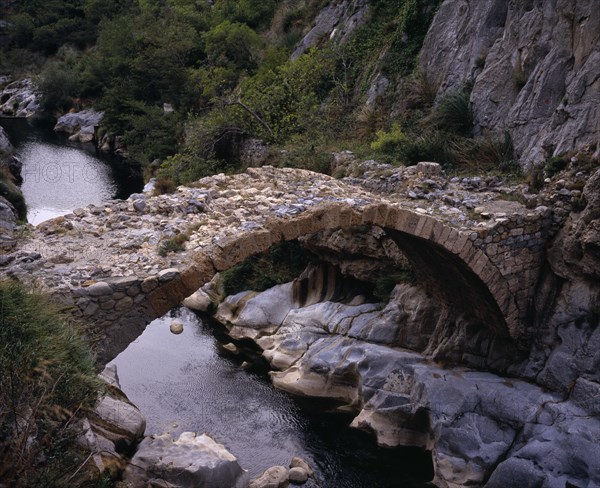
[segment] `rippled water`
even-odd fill
[[[141,181],[131,180],[120,173],[115,166],[116,160],[98,155],[93,145],[69,143],[66,137],[54,134],[48,125],[34,125],[23,119],[4,119],[0,122],[7,132],[23,165],[22,171],[23,183],[21,187],[28,206],[28,221],[34,225],[48,219],[68,213],[74,209],[92,204],[98,204],[113,198],[125,198],[131,193],[140,189]]]
[[[316,470],[322,488],[362,488],[424,486],[407,483],[412,473],[423,469],[423,460],[407,450],[378,448],[371,437],[348,427],[349,420],[341,417],[307,412],[292,397],[273,388],[265,377],[247,372],[235,361],[220,354],[212,330],[187,309],[179,308],[149,324],[144,334],[115,359],[122,388],[148,418],[146,434],[170,432],[175,436],[184,431],[206,432],[222,443],[238,458],[241,465],[253,476],[276,464],[287,465],[293,456],[303,456]],[[169,325],[175,316],[186,325],[181,335],[170,334]]]

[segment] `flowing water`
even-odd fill
[[[274,388],[263,375],[250,373],[239,366],[241,362],[220,353],[212,327],[185,308],[178,308],[149,324],[145,332],[114,360],[122,388],[147,417],[147,434],[169,432],[175,437],[184,431],[205,432],[227,447],[252,477],[274,465],[288,465],[293,456],[303,456],[316,471],[321,488],[370,488],[424,486],[410,483],[411,476],[421,476],[429,469],[422,455],[411,450],[378,448],[370,435],[348,427],[349,418],[308,411],[290,396]],[[173,335],[168,328],[174,317],[185,324],[182,335]]]
[[[128,172],[118,159],[98,154],[93,144],[70,143],[65,136],[55,134],[47,124],[34,124],[26,119],[0,119],[0,123],[4,128],[16,150],[17,156],[23,164],[22,172],[23,182],[21,188],[28,206],[28,221],[35,225],[45,220],[69,213],[74,209],[116,198],[127,198],[132,192],[141,190],[142,184],[140,178],[128,177]]]

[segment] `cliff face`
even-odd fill
[[[420,57],[420,66],[430,81],[439,86],[438,100],[445,94],[459,89],[467,82],[472,81],[471,103],[474,114],[475,133],[479,135],[509,131],[521,161],[525,166],[538,165],[551,156],[567,152],[584,150],[594,152],[596,157],[600,156],[600,39],[600,11],[596,0],[530,0],[519,2],[507,2],[503,0],[446,0],[441,6],[428,33]]]

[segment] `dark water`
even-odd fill
[[[350,419],[334,415],[310,412],[285,393],[274,389],[264,376],[247,372],[233,359],[220,354],[212,329],[187,309],[180,308],[151,323],[142,336],[115,359],[122,388],[148,419],[147,434],[170,432],[176,437],[183,431],[207,432],[234,454],[251,476],[256,476],[269,467],[278,464],[287,466],[293,456],[304,457],[316,470],[320,486],[324,488],[376,488],[426,486],[409,480],[429,469],[423,453],[405,449],[383,449],[377,447],[371,436],[348,427]],[[184,323],[184,332],[180,335],[170,334],[169,325],[175,316]]]
[[[112,198],[127,198],[131,193],[142,190],[142,179],[131,174],[127,166],[118,159],[98,154],[93,144],[70,143],[66,136],[54,133],[51,124],[40,121],[34,123],[27,119],[0,119],[0,124],[5,129],[23,164],[22,174],[24,182],[21,186],[28,206],[28,219],[30,223],[37,224],[47,219],[66,214],[76,208],[92,204],[99,204]]]

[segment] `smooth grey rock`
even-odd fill
[[[297,466],[298,467],[293,467],[289,470],[288,477],[290,482],[294,484],[302,484],[307,481],[309,477],[308,472],[304,468]]]
[[[248,488],[283,488],[287,486],[288,480],[288,469],[283,466],[274,466],[269,468],[260,476],[250,481]]]
[[[123,479],[127,486],[132,487],[145,486],[151,480],[161,480],[171,483],[180,488],[198,488],[231,487],[235,486],[238,479],[243,472],[235,457],[222,446],[205,434],[199,436],[191,432],[183,432],[176,441],[168,434],[146,437],[141,443],[126,470]]]
[[[91,109],[78,112],[70,113],[64,115],[59,118],[54,128],[55,132],[65,132],[68,134],[79,134],[78,142],[90,142],[93,138],[94,131],[95,127],[99,125],[105,113],[96,111]],[[91,138],[89,137],[91,133]]]
[[[105,282],[98,282],[91,285],[86,288],[88,295],[92,296],[97,297],[108,295],[113,293],[113,290],[109,284]]]
[[[157,276],[159,281],[162,282],[166,282],[172,280],[177,277],[178,277],[180,273],[178,269],[174,268],[168,268],[170,269],[165,269],[160,271]]]
[[[544,484],[545,478],[532,462],[527,460],[516,458],[510,458],[499,465],[485,485],[485,488],[541,488]]]

